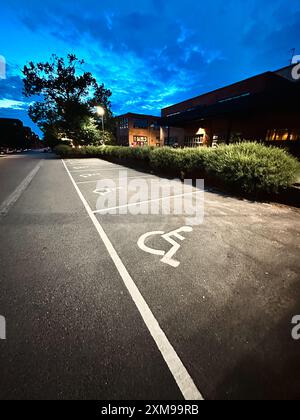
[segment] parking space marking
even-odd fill
[[[200,194],[203,192],[199,191],[192,191],[194,192],[185,193],[163,197],[162,197],[155,199],[147,200],[134,203],[129,203],[124,205],[108,208],[93,211],[94,214],[100,214],[104,212],[107,212],[135,206],[140,205],[147,204],[155,202],[159,202],[165,200],[169,200],[173,198],[178,198],[186,196],[190,196],[196,194]]]
[[[103,171],[99,172],[97,172],[93,174],[89,173],[85,174],[75,174],[78,175],[83,178],[89,178],[93,176],[102,176],[100,175],[104,176],[103,175],[101,172],[104,172]]]
[[[1,204],[0,209],[0,217],[5,216],[7,215],[10,209],[18,200],[21,196],[22,194],[27,188],[41,167],[43,163],[42,161],[39,161],[37,165],[34,168],[26,177],[7,199]]]
[[[74,173],[89,171],[115,171],[121,168],[117,167],[103,168],[103,169],[100,167],[98,168],[91,169],[93,168],[91,168],[79,170],[74,170],[74,171],[72,170],[69,172]]]
[[[64,161],[62,162],[68,175],[91,220],[106,248],[122,279],[146,326],[169,369],[183,396],[187,400],[203,400],[202,396],[177,353],[165,334],[138,288],[126,268],[99,221],[98,220],[78,187]]]
[[[155,176],[137,176],[139,177],[133,176],[128,176],[130,177],[122,178],[118,178],[120,177],[114,178],[110,178],[112,179],[116,179],[120,180],[129,179],[149,178],[156,179]],[[83,184],[96,183],[102,180],[92,180],[90,181],[81,181],[75,183],[77,184]]]
[[[109,194],[115,191],[123,189],[123,187],[119,187],[113,188],[103,187],[105,188],[97,188],[92,192],[101,196],[103,196]]]
[[[193,228],[188,226],[184,226],[180,228],[172,231],[166,234],[164,231],[159,231],[149,232],[143,235],[139,238],[138,243],[139,248],[145,252],[155,255],[164,256],[160,261],[173,267],[176,268],[180,265],[180,262],[172,258],[177,253],[181,246],[177,241],[172,238],[174,237],[182,242],[186,239],[180,234],[183,232],[192,232]],[[158,235],[160,236],[173,246],[171,248],[167,253],[163,250],[159,250],[151,248],[145,245],[147,239],[152,236],[156,236]]]

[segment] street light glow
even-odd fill
[[[101,106],[97,106],[96,109],[97,114],[102,117],[105,115],[105,109]]]

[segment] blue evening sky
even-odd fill
[[[292,48],[296,48],[296,53],[300,54],[300,1],[274,0],[141,0],[137,1],[103,0],[37,0],[10,0],[1,4],[0,53],[7,60],[7,78],[0,81],[0,117],[20,118],[27,125],[34,127],[26,114],[30,100],[22,96],[21,68],[26,62],[48,60],[53,53],[63,57],[72,52],[86,61],[84,69],[90,71],[113,92],[112,107],[114,113],[137,112],[159,115],[161,108],[183,100],[268,70],[274,70],[288,65]]]

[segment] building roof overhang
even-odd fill
[[[285,111],[292,110],[298,112],[300,117],[300,83],[294,83],[282,78],[264,91],[259,93],[246,95],[226,101],[219,102],[215,104],[206,106],[197,106],[191,109],[182,112],[167,116],[162,118],[161,125],[168,126],[181,127],[190,123],[207,119],[227,117],[228,118],[246,115],[250,113],[260,113],[283,110]]]

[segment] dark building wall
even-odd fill
[[[22,148],[24,141],[24,129],[23,124],[20,120],[16,119],[0,118],[0,147],[17,148]]]
[[[184,130],[180,137],[179,146],[187,145],[187,141],[194,135],[195,139],[193,146],[196,147],[198,142],[197,135],[201,132],[205,133],[201,141],[202,145],[211,145],[217,142],[224,142],[229,143],[238,139],[265,141],[269,144],[279,145],[280,141],[285,141],[287,146],[292,145],[292,149],[299,147],[300,135],[300,109],[299,102],[300,84],[291,79],[293,65],[273,73],[268,72],[235,84],[183,102],[162,110],[162,121],[164,125],[169,126],[168,132],[172,133],[180,128]]]
[[[221,101],[225,101],[229,99],[250,93],[255,94],[263,91],[268,88],[269,82],[269,77],[270,73],[265,73],[265,74],[257,76],[214,91],[185,101],[166,108],[162,109],[162,117],[164,117],[191,109],[198,106],[207,106],[215,104]]]

